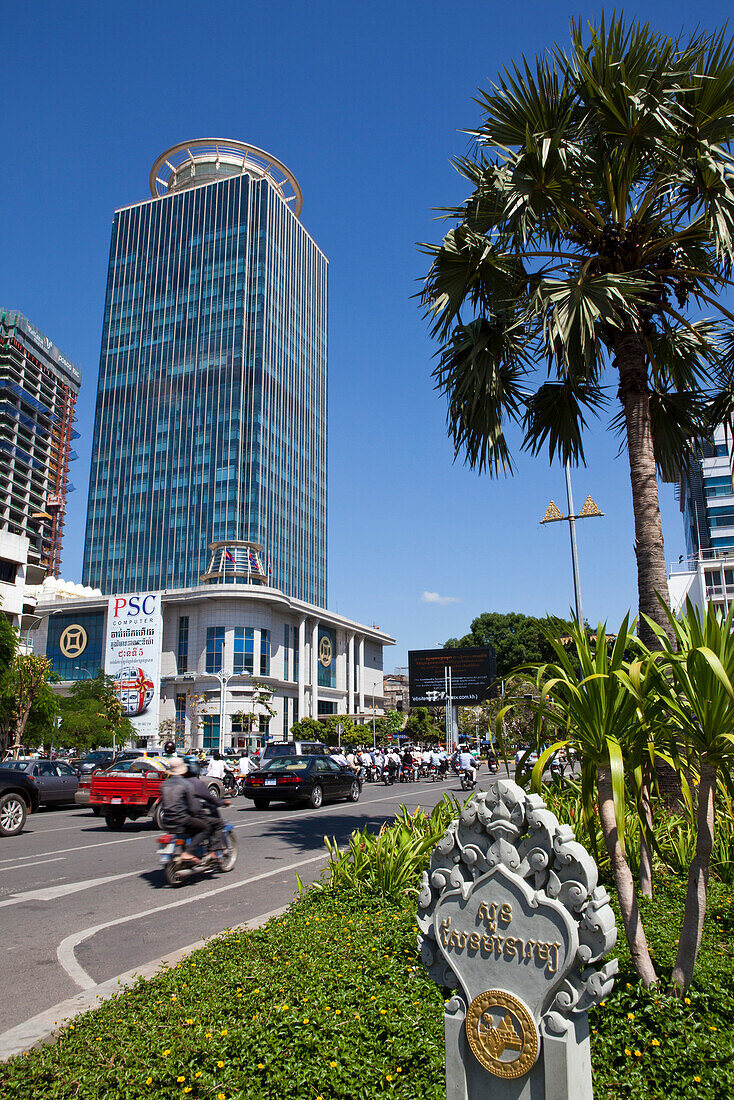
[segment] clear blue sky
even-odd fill
[[[572,598],[567,527],[537,525],[551,497],[564,504],[563,474],[545,461],[521,457],[515,478],[492,482],[455,463],[445,434],[444,407],[430,380],[433,350],[413,296],[427,264],[414,245],[442,235],[433,209],[462,199],[464,187],[448,161],[468,147],[461,130],[479,122],[473,96],[509,59],[567,41],[569,14],[596,17],[602,6],[531,0],[508,3],[434,0],[320,0],[259,4],[222,0],[119,4],[69,1],[4,6],[2,92],[4,131],[0,305],[20,309],[81,366],[85,378],[78,406],[79,460],[71,470],[76,492],[69,498],[63,576],[80,581],[87,488],[110,227],[114,208],[146,198],[149,169],[158,154],[177,141],[204,136],[236,137],[267,149],[290,166],[304,189],[303,221],[330,259],[330,479],[329,607],[360,621],[379,624],[399,641],[386,655],[385,668],[406,664],[407,648],[422,648],[466,631],[473,616],[488,610],[567,614]],[[573,476],[578,506],[589,492],[607,515],[578,525],[585,617],[615,624],[637,602],[628,462],[600,420],[588,438],[588,465]],[[713,0],[700,10],[678,0],[636,3],[634,13],[672,34],[701,18],[708,29],[726,21],[731,5]],[[683,548],[681,517],[670,486],[661,491],[667,559],[676,559]],[[453,602],[425,602],[424,591]]]

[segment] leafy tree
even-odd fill
[[[410,741],[417,743],[432,743],[442,742],[444,737],[444,731],[437,723],[435,718],[426,707],[416,707],[411,712],[405,724],[404,731]]]
[[[446,641],[445,647],[470,647],[491,645],[496,654],[498,679],[503,679],[520,666],[554,659],[554,649],[545,632],[550,629],[556,637],[570,636],[571,624],[567,621],[549,617],[540,619],[518,613],[485,612],[472,621],[470,632],[461,639],[451,638]]]
[[[319,721],[307,716],[292,725],[291,730],[294,740],[322,740],[324,735],[324,726]]]
[[[57,742],[65,747],[74,748],[83,751],[95,748],[123,744],[135,735],[134,726],[123,714],[118,692],[116,691],[114,678],[100,671],[93,679],[84,678],[73,682],[68,697],[60,697],[61,721]]]
[[[475,154],[454,162],[472,190],[465,202],[447,213],[456,222],[439,245],[423,246],[433,259],[421,297],[441,352],[433,377],[448,400],[448,428],[458,456],[491,476],[513,471],[507,425],[522,429],[522,447],[534,454],[546,451],[551,461],[584,462],[583,435],[589,420],[618,398],[610,426],[620,434],[629,459],[637,562],[639,609],[670,634],[671,626],[655,593],[668,596],[656,473],[670,479],[683,471],[717,422],[734,417],[734,316],[718,303],[718,295],[730,286],[734,245],[734,177],[731,149],[734,108],[734,44],[725,31],[674,39],[616,15],[585,32],[580,21],[571,23],[570,51],[556,46],[532,63],[512,64],[478,100],[484,117],[474,136]],[[646,643],[654,638],[643,618],[638,629]],[[706,307],[715,311],[715,320],[699,316]]]
[[[49,686],[50,682],[59,677],[50,670],[50,662],[43,666],[35,666],[34,661],[46,659],[36,658],[30,662],[25,655],[20,653],[18,633],[0,611],[0,751],[5,752],[11,745],[25,743],[35,746],[45,741],[49,743],[54,734],[54,723],[59,710],[58,698]],[[22,725],[21,736],[17,739],[19,721]],[[36,675],[43,667],[46,675]]]

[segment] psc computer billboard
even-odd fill
[[[160,592],[118,594],[109,598],[105,652],[105,673],[114,677],[124,715],[131,721],[138,738],[150,740],[158,737],[160,690],[160,660],[162,640],[162,609]]]
[[[450,670],[450,692],[452,705],[476,705],[485,699],[491,692],[496,676],[496,660],[494,650],[490,647],[409,651],[409,696],[410,706],[443,706],[447,696],[448,679],[447,670]]]

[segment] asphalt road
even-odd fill
[[[456,776],[443,783],[365,784],[360,803],[338,802],[313,811],[276,805],[258,812],[249,800],[235,798],[223,814],[236,825],[239,861],[229,874],[202,875],[176,890],[166,886],[157,859],[156,831],[148,819],[127,823],[122,832],[113,832],[89,810],[76,808],[43,811],[30,817],[21,836],[0,839],[0,923],[3,932],[0,959],[0,1033],[86,989],[207,937],[288,904],[297,892],[296,872],[305,885],[316,879],[327,862],[324,835],[344,843],[354,829],[366,826],[375,830],[393,818],[400,805],[430,810],[446,791],[462,796]],[[492,777],[480,771],[479,788],[485,787]]]

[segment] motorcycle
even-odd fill
[[[237,839],[233,832],[234,826],[229,822],[223,822],[218,834],[214,839],[219,847],[206,852],[197,864],[182,858],[184,852],[191,851],[191,838],[178,834],[164,834],[158,838],[159,849],[158,854],[163,867],[166,882],[169,886],[176,887],[182,886],[185,880],[197,874],[216,871],[227,872],[232,870],[235,865],[237,857]]]
[[[383,783],[387,786],[395,783],[398,772],[397,764],[389,763],[383,769],[382,777]]]
[[[464,769],[461,773],[460,780],[462,790],[466,791],[473,790],[476,786],[476,777],[472,775],[468,769]]]

